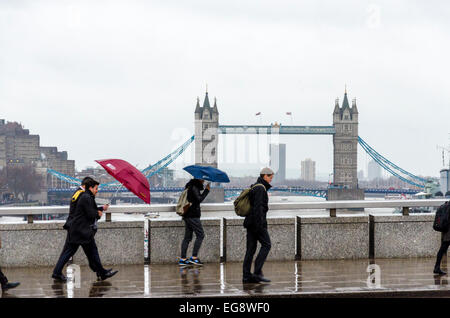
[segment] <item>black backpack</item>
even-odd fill
[[[450,201],[446,202],[440,206],[438,208],[436,212],[434,221],[433,225],[433,229],[436,231],[443,232],[447,232],[449,228],[449,209],[450,205],[449,203]]]

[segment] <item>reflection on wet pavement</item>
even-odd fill
[[[407,293],[428,292],[439,292],[446,296],[450,295],[449,276],[433,276],[434,258],[418,258],[416,259],[398,259],[307,261],[266,262],[263,274],[272,281],[267,284],[242,284],[242,263],[213,263],[198,267],[194,266],[180,267],[176,264],[154,265],[129,265],[113,266],[120,271],[115,277],[105,281],[98,281],[96,276],[87,266],[81,266],[80,281],[74,281],[74,275],[70,270],[67,274],[70,279],[68,283],[55,283],[51,277],[52,267],[24,268],[4,268],[5,273],[11,281],[21,281],[21,286],[1,294],[6,298],[30,298],[45,297],[60,298],[115,297],[221,297],[278,296],[290,296],[351,295],[377,294],[379,292],[403,292]],[[442,270],[447,271],[447,262],[443,262]]]

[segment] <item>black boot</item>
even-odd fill
[[[61,282],[67,282],[67,277],[65,275],[61,274],[52,274],[52,278],[56,281]]]
[[[101,278],[101,274],[98,272],[96,274],[98,279],[99,278],[100,279]],[[112,271],[112,268],[108,269],[105,269],[105,272],[109,272]]]
[[[112,271],[114,270],[110,270],[110,271],[103,273],[105,274],[100,275],[100,279],[103,281],[109,278],[114,276],[114,275],[118,273],[118,270]]]
[[[19,282],[15,282],[13,283],[7,283],[1,286],[2,287],[2,291],[6,291],[6,290],[14,288],[20,285],[20,283]]]
[[[447,273],[441,270],[439,266],[435,266],[433,273],[439,275],[446,275]]]

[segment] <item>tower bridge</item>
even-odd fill
[[[358,122],[358,111],[355,98],[351,107],[348,101],[347,91],[345,90],[343,102],[339,106],[339,99],[335,100],[335,106],[332,116],[332,126],[285,126],[274,124],[269,126],[247,125],[219,125],[219,113],[216,100],[211,108],[207,91],[201,108],[199,98],[195,110],[195,163],[199,165],[218,166],[218,145],[219,135],[236,134],[261,134],[280,135],[284,134],[293,135],[331,135],[333,139],[333,183],[336,187],[328,190],[328,198],[332,200],[356,200],[364,198],[364,190],[358,188],[357,168]],[[220,193],[212,195],[220,195]]]
[[[218,141],[220,135],[311,135],[331,135],[333,142],[333,179],[332,186],[327,189],[305,189],[297,188],[288,190],[300,193],[313,193],[331,200],[359,200],[364,198],[364,193],[370,191],[358,188],[357,165],[358,144],[384,169],[394,176],[414,187],[412,191],[416,193],[427,188],[430,182],[401,168],[379,153],[358,135],[359,115],[355,98],[350,106],[346,89],[341,105],[336,98],[332,114],[332,125],[324,126],[302,126],[274,124],[268,125],[225,125],[219,123],[219,112],[216,98],[212,107],[210,103],[207,91],[202,106],[198,97],[194,113],[195,123],[195,134],[179,147],[154,164],[150,165],[141,171],[148,178],[158,173],[178,158],[193,142],[195,146],[195,164],[218,167]],[[213,186],[211,193],[207,198],[211,202],[223,202],[225,195],[225,191],[229,192],[232,190]],[[81,180],[48,168],[48,173],[64,181],[68,186],[80,184]],[[126,191],[119,182],[110,182],[101,185],[100,191]],[[405,193],[405,189],[398,192],[387,192],[382,189],[380,191],[387,193]],[[178,189],[164,189],[169,192],[178,191]],[[51,192],[57,192],[57,189],[47,189]],[[160,189],[154,187],[151,191],[159,191]]]

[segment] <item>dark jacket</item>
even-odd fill
[[[196,179],[191,179],[185,186],[185,188],[188,188],[187,199],[192,204],[189,208],[187,212],[182,216],[185,218],[200,218],[201,214],[200,203],[205,199],[209,192],[206,188],[204,191],[204,187],[200,180]],[[203,193],[200,193],[203,189]]]
[[[94,227],[95,221],[100,218],[98,214],[98,210],[97,205],[95,201],[95,196],[88,190],[80,194],[68,230],[68,239],[69,243],[74,244],[85,244],[90,242],[94,237],[96,231]]]
[[[77,188],[77,189],[73,194],[71,198],[71,199],[68,218],[63,226],[63,228],[67,230],[70,226],[71,223],[73,219],[73,217],[77,203],[80,196],[84,191],[84,190],[81,186]]]
[[[268,196],[267,192],[272,186],[262,178],[259,177],[254,185],[256,184],[260,184],[264,185],[265,189],[259,185],[255,187],[250,191],[249,196],[251,207],[251,211],[245,218],[244,223],[244,227],[255,232],[257,232],[265,227],[267,230],[267,224],[266,215],[269,209],[268,206]]]
[[[79,199],[81,195],[85,190],[81,186],[77,188],[77,189],[73,194],[71,198],[69,213],[69,215],[64,225],[63,224],[63,228],[67,230],[70,226],[72,222],[76,207]],[[103,211],[103,206],[99,207],[97,207],[97,210]]]
[[[450,241],[450,228],[447,232],[443,232],[441,235],[441,240],[445,242],[446,242]]]

